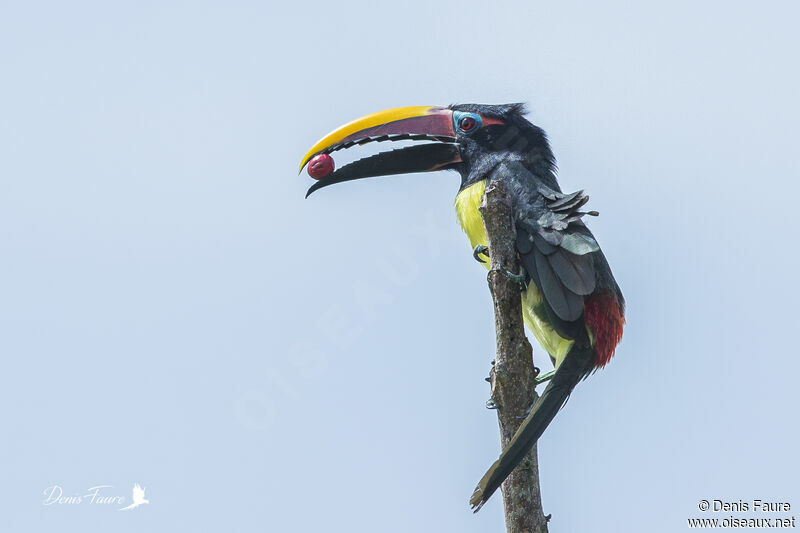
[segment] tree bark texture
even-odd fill
[[[538,396],[535,391],[536,372],[534,366],[531,345],[525,334],[521,306],[521,286],[506,275],[505,269],[514,273],[521,273],[521,264],[516,250],[515,229],[510,195],[501,182],[489,182],[480,208],[486,232],[491,263],[488,282],[494,305],[497,351],[494,365],[491,372],[491,397],[497,407],[497,411],[502,445],[504,449],[523,421],[526,413]],[[507,533],[547,533],[547,520],[542,509],[536,445],[501,486],[504,504]]]

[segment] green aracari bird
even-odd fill
[[[419,106],[390,109],[362,117],[331,132],[314,145],[301,160],[300,171],[307,165],[309,174],[318,180],[305,194],[336,183],[370,177],[443,170],[456,170],[462,179],[455,203],[457,219],[469,240],[475,258],[485,264],[481,256],[487,255],[487,241],[479,207],[488,181],[501,180],[510,193],[516,231],[516,247],[525,272],[520,275],[524,323],[550,357],[556,369],[544,391],[531,408],[523,424],[475,489],[470,502],[476,511],[488,500],[541,436],[577,384],[595,370],[608,364],[622,336],[625,305],[623,295],[595,238],[585,224],[582,217],[598,213],[580,211],[589,199],[582,191],[562,193],[556,178],[555,159],[544,131],[527,120],[523,104],[492,105],[466,104],[443,107]],[[399,140],[428,141],[359,159],[334,171],[331,152],[366,143]]]

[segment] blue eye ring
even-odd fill
[[[469,134],[481,128],[483,124],[481,116],[475,113],[461,112],[457,111],[453,113],[454,126],[458,132]]]

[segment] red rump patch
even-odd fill
[[[584,307],[585,319],[595,338],[595,366],[602,367],[608,363],[613,355],[616,347],[621,339],[625,322],[623,307],[613,294],[609,292],[603,292],[590,296],[585,302]]]

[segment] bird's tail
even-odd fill
[[[549,384],[533,406],[530,412],[502,453],[481,479],[470,499],[471,506],[476,513],[511,473],[534,445],[567,400],[571,392],[580,380],[586,375],[594,356],[593,349],[585,347],[579,347],[576,343],[557,370]]]

